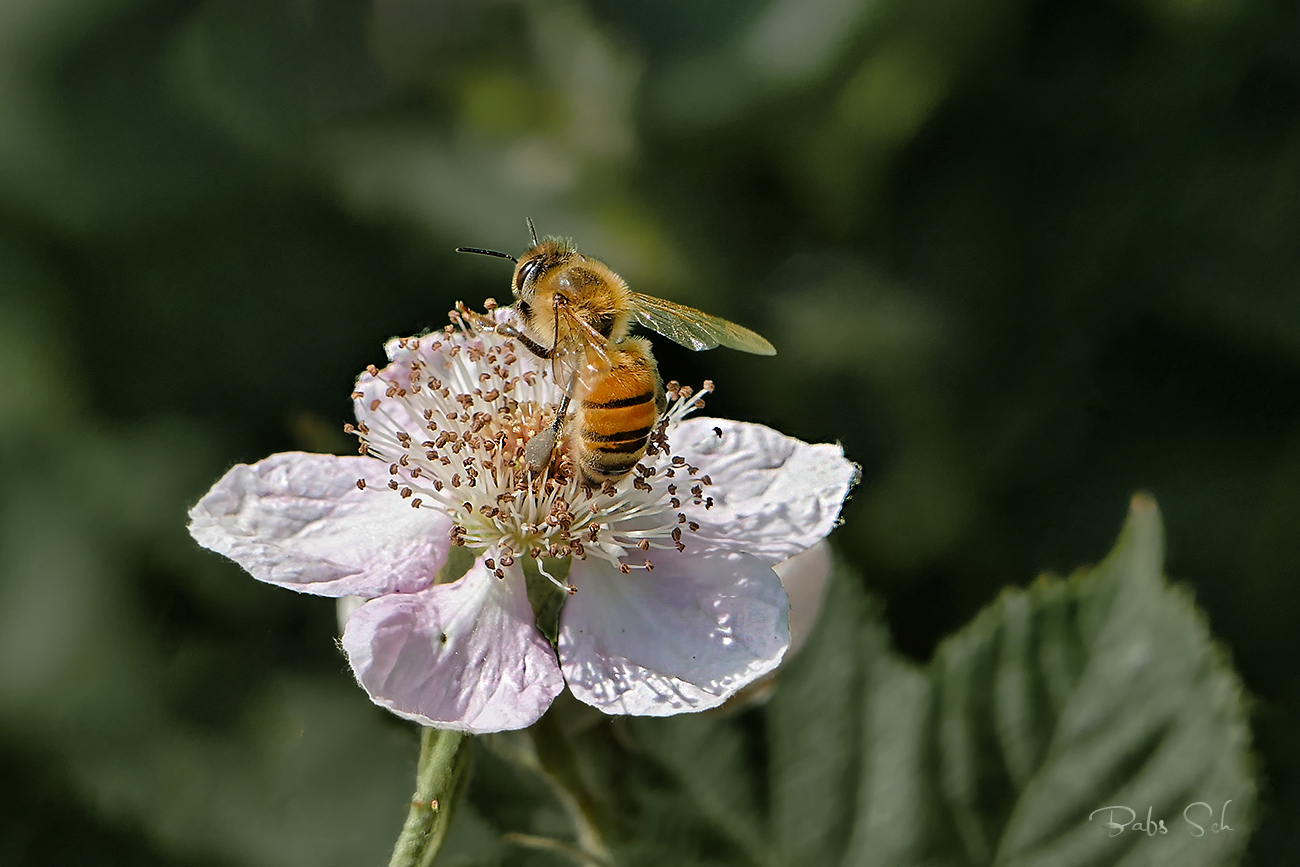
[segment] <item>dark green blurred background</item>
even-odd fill
[[[414,756],[411,730],[368,705],[334,647],[333,605],[262,586],[188,540],[184,512],[230,464],[293,448],[343,450],[352,376],[381,357],[383,339],[442,325],[454,299],[508,298],[508,265],[450,252],[465,243],[516,252],[526,244],[525,216],[606,261],[638,288],[752,325],[779,347],[775,360],[656,347],[665,378],[718,381],[711,412],[769,423],[809,441],[840,441],[865,472],[834,542],[882,600],[898,646],[919,660],[1008,584],[1097,559],[1108,549],[1134,489],[1153,491],[1167,516],[1170,576],[1191,586],[1252,695],[1264,814],[1250,851],[1253,864],[1300,864],[1300,677],[1297,672],[1300,559],[1300,9],[1270,0],[801,0],[631,3],[608,0],[209,0],[8,0],[0,9],[0,437],[0,864],[315,865],[381,862],[400,823]]]

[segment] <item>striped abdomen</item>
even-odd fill
[[[665,402],[663,387],[647,341],[632,337],[607,350],[612,366],[606,374],[587,386],[573,416],[574,454],[579,471],[589,484],[598,485],[606,481],[616,481],[629,473],[645,453],[650,435],[663,409]]]

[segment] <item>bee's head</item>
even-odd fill
[[[571,245],[561,239],[547,238],[524,251],[516,266],[512,284],[512,291],[516,301],[515,305],[526,324],[538,331],[547,331],[538,327],[538,315],[543,312],[540,308],[549,307],[549,301],[558,287],[552,285],[554,277],[562,272],[566,264],[574,257],[575,253]],[[539,304],[539,294],[545,303]]]

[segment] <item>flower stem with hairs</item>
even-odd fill
[[[471,739],[459,731],[422,728],[420,757],[418,763],[415,790],[408,815],[393,852],[389,867],[427,867],[433,863],[444,841],[466,782],[471,756]]]

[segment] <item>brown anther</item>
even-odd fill
[[[653,571],[654,567],[653,563],[648,559],[644,563],[644,568],[648,571]]]
[[[409,467],[409,457],[407,454],[403,454],[399,459],[398,463],[403,467]]]
[[[381,403],[380,399],[373,399],[370,404],[370,410],[373,411],[377,410]]]
[[[681,540],[682,534],[680,527],[674,527],[671,532],[671,536],[674,542],[678,542]]]
[[[637,547],[643,551],[648,551],[650,548],[650,543],[647,539],[642,539],[637,543]]]
[[[400,492],[400,496],[404,499],[411,497],[413,493],[412,489],[408,487],[402,487]]]
[[[686,523],[686,516],[682,513],[679,512],[677,516],[678,518],[677,524],[682,524]]]
[[[433,479],[433,486],[436,491],[442,491],[444,488],[444,483],[437,479]]]
[[[370,430],[364,421],[359,421],[357,425],[357,429],[363,434],[369,434]]]
[[[576,586],[571,584],[566,587],[568,595],[572,596],[577,594],[578,590]]]
[[[367,372],[373,377],[378,377],[379,372],[375,365],[371,364],[366,367]]]
[[[433,409],[424,409],[423,416],[426,421],[431,421],[433,414]]]
[[[676,548],[679,553],[685,551],[685,545],[681,542],[676,542]]]
[[[691,491],[692,495],[700,499],[703,495],[702,485],[698,484],[692,486]]]
[[[347,434],[352,434],[356,433],[356,428],[350,423],[345,423],[343,427],[343,431]]]
[[[723,436],[723,430],[719,427],[714,426],[713,430],[717,438],[721,439]]]
[[[504,579],[505,575],[504,571],[500,569],[496,569],[494,573],[498,579]]]
[[[677,486],[674,484],[669,484],[667,487],[667,492],[671,495],[677,495]]]
[[[392,463],[389,468],[390,475],[396,475],[398,472],[398,464]]]
[[[670,500],[670,508],[677,509],[681,507],[681,503],[680,499],[676,497],[672,497]]]
[[[687,524],[689,529],[693,532],[697,532],[701,526],[696,522],[692,521]]]
[[[473,505],[469,502],[465,502],[461,505],[467,513],[473,515]]]
[[[714,499],[711,497],[706,497],[704,503],[706,510],[711,509],[714,504]]]
[[[422,504],[422,499],[417,497],[412,500],[411,505],[414,508],[420,508]]]
[[[455,473],[451,480],[451,484],[453,488],[457,488],[461,486],[462,482],[459,473]]]
[[[397,491],[399,486],[395,479],[388,482],[388,487],[392,490]]]
[[[626,564],[621,563],[619,566],[619,571],[624,574],[630,574],[630,567]]]
[[[369,451],[369,443],[365,442],[361,442],[358,447],[358,452],[363,455],[368,455]]]
[[[700,477],[700,481],[706,486],[710,486],[713,484],[710,475],[705,475]]]
[[[361,478],[356,481],[357,488],[361,490],[365,490],[366,486],[366,482],[364,478]]]
[[[496,566],[495,560],[491,558],[486,558],[484,564],[488,570],[495,570]]]
[[[360,400],[364,398],[364,393],[360,391],[355,391],[350,394],[351,399]]]
[[[685,465],[686,461],[683,457],[679,456],[674,456],[671,462],[674,467],[680,467]]]
[[[485,310],[490,311],[496,309],[498,305],[494,298],[489,297],[484,300],[483,305]]]
[[[503,555],[500,560],[500,565],[507,568],[514,565],[515,561],[514,557],[510,555]]]

